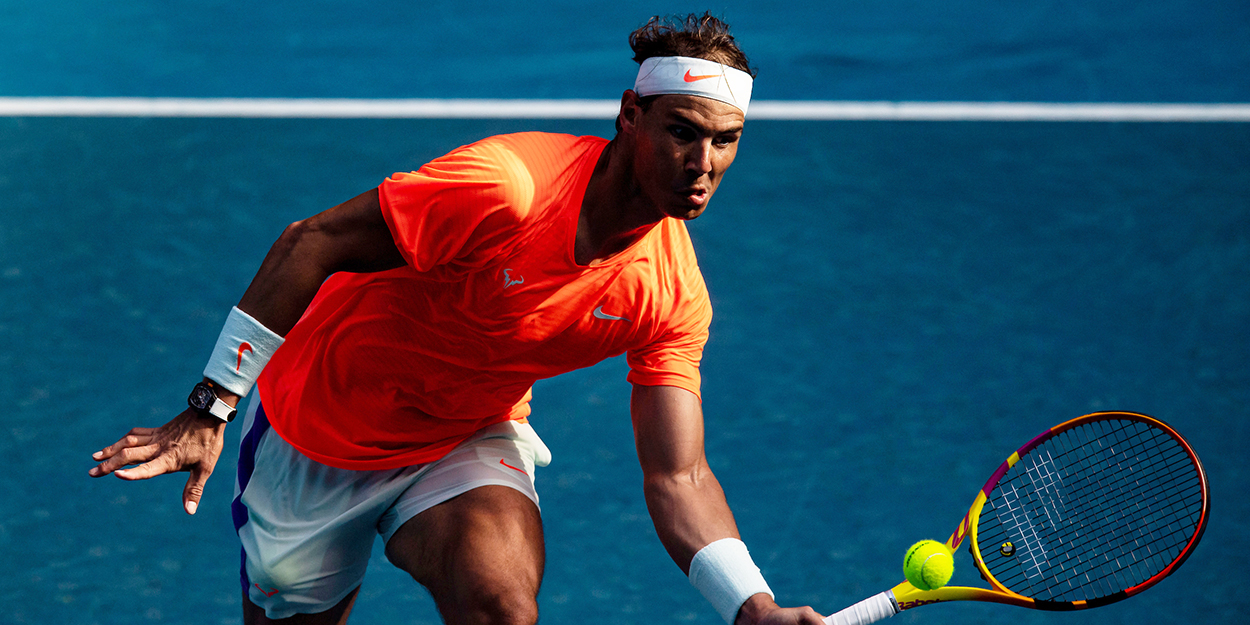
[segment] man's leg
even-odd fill
[[[490,485],[480,487],[426,510],[404,523],[386,545],[386,554],[389,560],[410,575],[430,591],[447,625],[489,624],[502,625],[533,625],[537,620],[537,597],[544,566],[544,548],[540,514],[536,505],[523,493],[505,486]]]

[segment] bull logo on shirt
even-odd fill
[[[524,283],[524,277],[519,275],[514,279],[511,274],[512,269],[506,267],[503,271],[503,279],[504,277],[503,290],[515,285],[519,285]]]

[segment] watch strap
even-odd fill
[[[216,392],[214,383],[209,381],[197,383],[188,399],[188,404],[202,414],[207,414],[228,423],[233,420],[237,413],[236,409],[219,398]],[[205,395],[211,398],[212,402],[206,401]]]
[[[219,398],[215,398],[214,401],[207,411],[211,415],[228,423],[232,421],[237,414],[237,410]]]

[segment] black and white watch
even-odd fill
[[[196,384],[188,398],[188,405],[202,414],[210,415],[228,423],[234,419],[237,413],[236,409],[220,399],[217,395],[212,385],[203,381]]]

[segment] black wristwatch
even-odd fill
[[[236,409],[219,399],[212,385],[204,382],[196,384],[188,398],[188,405],[202,414],[210,415],[228,423],[234,419],[237,413]]]

